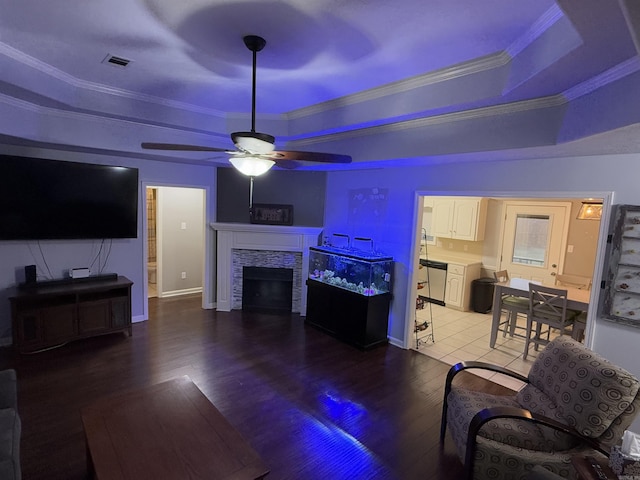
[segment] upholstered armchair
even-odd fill
[[[465,466],[465,479],[526,479],[535,465],[540,465],[564,478],[578,478],[570,460],[573,455],[607,455],[613,445],[620,443],[623,432],[631,424],[640,408],[639,382],[634,376],[567,336],[559,336],[539,352],[527,378],[498,366],[477,362],[461,362],[451,368],[446,379],[441,425],[441,443],[448,427],[458,454]],[[505,374],[524,382],[523,388],[512,396],[493,395],[469,390],[454,384],[454,379],[459,372],[471,369],[484,369]]]

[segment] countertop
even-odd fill
[[[473,259],[452,255],[444,255],[439,254],[435,255],[430,255],[428,259],[434,261],[442,262],[447,263],[452,263],[464,266],[468,266],[483,263],[478,259]],[[424,260],[426,258],[423,256],[419,257]]]

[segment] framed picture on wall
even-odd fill
[[[293,205],[277,204],[254,204],[250,212],[250,223],[255,224],[278,225],[293,225]]]

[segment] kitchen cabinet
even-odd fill
[[[445,306],[464,311],[470,310],[471,286],[472,281],[480,277],[481,271],[481,262],[466,265],[453,263],[449,262],[446,279],[445,298]]]
[[[432,234],[437,237],[448,238],[471,241],[480,241],[484,239],[484,235],[487,211],[488,199],[479,197],[436,197],[433,202],[432,223]]]
[[[432,198],[430,203],[425,200],[422,213],[421,236],[421,246],[430,245],[436,245],[436,240],[435,236],[432,232],[433,228],[433,208],[432,203],[433,201]]]

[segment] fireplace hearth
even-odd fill
[[[292,309],[293,269],[287,268],[277,268],[245,266],[243,269],[242,292],[242,310],[266,313],[291,313]]]

